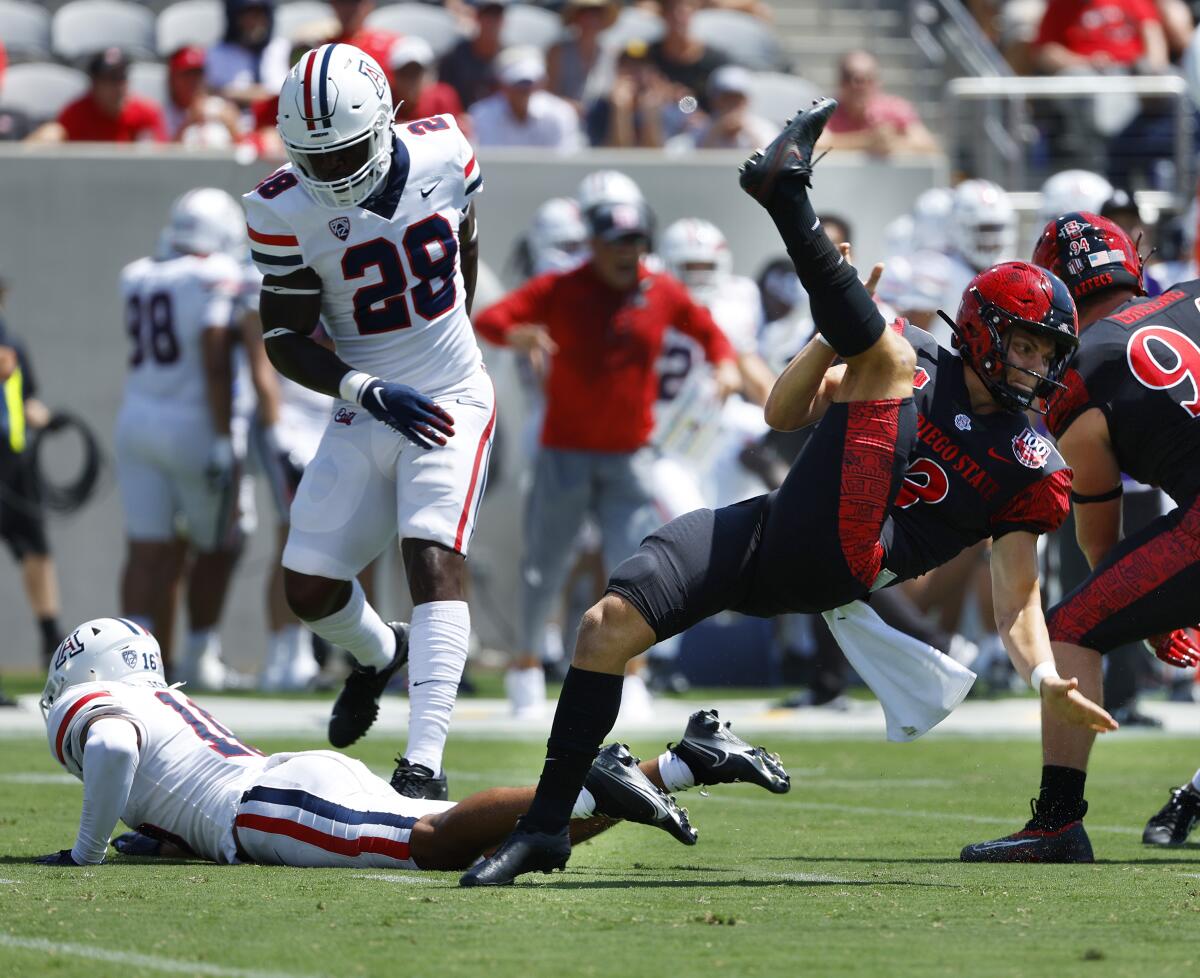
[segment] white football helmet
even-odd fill
[[[883,232],[885,247],[885,255],[899,255],[908,254],[913,250],[914,220],[910,214],[902,214],[885,225]]]
[[[689,290],[698,295],[712,292],[719,288],[732,272],[732,257],[725,236],[713,223],[697,218],[684,218],[673,223],[663,232],[657,250],[668,272],[685,284]]]
[[[624,173],[613,170],[593,171],[583,178],[576,192],[576,199],[584,215],[597,206],[616,203],[637,204],[644,204],[644,195],[636,183]]]
[[[388,78],[374,58],[352,45],[331,43],[309,51],[300,58],[286,78],[280,92],[277,127],[288,156],[302,185],[318,204],[335,210],[357,206],[371,196],[384,180],[391,164],[393,111]]]
[[[206,255],[222,253],[238,256],[245,250],[246,237],[244,212],[236,200],[223,190],[216,188],[197,188],[182,195],[172,205],[167,225],[160,236],[160,249],[178,254]]]
[[[1113,187],[1104,177],[1095,172],[1079,169],[1060,171],[1046,180],[1041,189],[1041,203],[1039,209],[1038,227],[1042,228],[1049,222],[1066,213],[1081,211],[1099,214],[1104,204],[1113,194]]]
[[[963,182],[955,188],[950,225],[950,247],[976,270],[980,271],[1015,256],[1017,244],[1017,215],[1004,189],[991,181],[972,179]]]
[[[942,306],[953,276],[952,260],[940,252],[920,251],[910,256],[898,255],[887,258],[884,264],[884,271],[877,285],[876,297],[893,308],[898,313],[932,313]]]
[[[954,193],[949,189],[937,187],[924,191],[915,200],[912,208],[913,224],[913,249],[920,251],[930,251],[945,252],[949,242],[950,217],[954,202]]]
[[[533,274],[537,275],[549,271],[561,271],[575,266],[586,255],[589,232],[576,202],[572,199],[557,197],[545,201],[536,211],[526,239]]]
[[[52,659],[47,681],[40,702],[43,715],[47,716],[54,703],[71,687],[85,683],[104,681],[165,686],[159,645],[154,637],[136,622],[121,618],[99,618],[82,623],[59,646]]]

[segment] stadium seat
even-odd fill
[[[274,17],[274,29],[277,36],[290,38],[298,30],[316,22],[331,20],[333,16],[332,8],[326,3],[315,0],[295,0],[295,2],[283,3],[276,6]]]
[[[454,17],[446,9],[419,3],[405,2],[379,7],[368,16],[366,23],[368,27],[408,35],[418,36],[427,41],[439,58],[452,48],[463,35]]]
[[[42,7],[24,0],[0,0],[0,38],[9,57],[14,60],[48,56],[50,52],[50,16]]]
[[[648,44],[660,39],[664,32],[664,23],[660,17],[641,8],[627,7],[622,9],[615,23],[602,34],[602,42],[610,50],[621,49],[632,40],[641,40]]]
[[[752,113],[772,123],[780,126],[798,110],[805,107],[822,94],[819,88],[813,83],[797,76],[774,72],[755,72],[752,76],[750,91],[750,109]]]
[[[545,50],[558,40],[563,34],[563,25],[560,17],[547,10],[527,4],[515,3],[506,8],[501,36],[502,46],[533,46]]]
[[[156,47],[160,57],[169,58],[173,53],[186,46],[195,45],[207,48],[220,40],[224,33],[225,25],[224,7],[221,0],[182,0],[162,10],[156,21]]]
[[[60,8],[55,14],[52,23],[52,45],[54,53],[65,60],[78,61],[99,50],[112,46],[120,47],[132,56],[154,57],[154,17],[144,6],[124,0],[75,0]]]
[[[788,65],[775,31],[771,26],[752,16],[738,11],[718,9],[705,9],[696,13],[691,22],[691,31],[699,39],[724,53],[733,61],[747,68],[763,71],[787,70]]]
[[[82,95],[89,88],[89,80],[84,73],[76,69],[53,63],[29,63],[12,66],[6,71],[3,87],[0,91],[0,106],[19,110],[36,122],[40,122],[55,118],[65,105]]]
[[[167,66],[160,62],[137,62],[131,66],[129,73],[129,88],[132,93],[157,102],[160,106],[165,104],[168,97],[167,81],[168,73]]]

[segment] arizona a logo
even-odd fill
[[[1032,429],[1026,428],[1022,433],[1014,437],[1012,442],[1014,455],[1021,464],[1032,469],[1040,469],[1045,465],[1049,457],[1051,449],[1050,444],[1037,435]]]
[[[377,93],[378,97],[383,98],[388,88],[388,84],[387,80],[374,64],[364,60],[360,60],[358,70],[363,75],[372,83]]]
[[[339,240],[344,241],[348,238],[351,228],[350,218],[344,216],[340,216],[329,221],[328,226],[331,231]]]

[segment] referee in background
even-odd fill
[[[49,552],[37,475],[30,450],[30,432],[44,428],[50,421],[50,412],[36,396],[37,387],[32,365],[24,345],[9,332],[4,318],[5,282],[0,279],[0,536],[21,566],[24,588],[40,632],[43,665],[47,665],[63,636],[59,627],[59,593],[55,568]]]
[[[653,503],[649,442],[657,389],[656,364],[668,326],[696,338],[712,366],[719,395],[723,398],[741,387],[735,352],[706,309],[693,301],[682,284],[667,274],[649,270],[643,261],[651,245],[652,215],[643,203],[607,203],[587,213],[591,258],[576,268],[535,277],[474,318],[477,333],[492,344],[509,346],[546,363],[546,407],[533,483],[526,505],[518,652],[506,682],[515,712],[533,716],[545,707],[544,675],[537,650],[546,622],[561,591],[584,518],[590,513],[600,530],[605,564],[610,571],[636,550],[641,540],[661,523]]]

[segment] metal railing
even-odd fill
[[[1162,118],[1173,117],[1171,156],[1161,158],[1173,167],[1169,185],[1147,188],[1172,193],[1177,201],[1189,198],[1195,185],[1194,123],[1196,115],[1184,80],[1176,76],[1099,76],[997,77],[964,77],[951,80],[946,89],[947,108],[946,147],[952,159],[971,175],[994,180],[1010,191],[1030,191],[1045,175],[1031,163],[1031,151],[1035,143],[1057,135],[1046,131],[1047,113],[1059,102],[1059,113],[1080,113],[1094,112],[1096,98],[1125,98],[1128,121],[1152,111]],[[1106,140],[1118,135],[1115,131],[1096,136],[1093,160],[1074,158],[1042,170],[1078,166],[1104,172]],[[1034,104],[1043,102],[1043,126],[1040,131],[1033,123]],[[1137,151],[1138,143],[1115,147]]]
[[[985,77],[992,76],[1010,76],[1014,73],[974,18],[959,0],[910,0],[908,9],[910,34],[932,65],[945,68],[948,77],[964,75]]]

